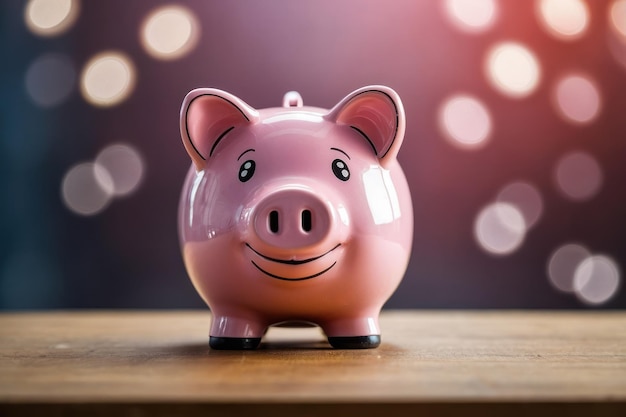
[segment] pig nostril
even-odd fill
[[[305,232],[310,232],[312,229],[312,214],[310,210],[303,210],[301,214],[301,220],[302,230]]]
[[[279,229],[279,215],[278,211],[274,210],[269,213],[269,228],[272,233],[278,233]]]

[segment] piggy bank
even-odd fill
[[[400,98],[392,89],[382,86],[368,86],[352,92],[330,110],[305,105],[297,92],[286,93],[281,107],[257,110],[232,94],[216,89],[204,88],[193,90],[184,98],[180,118],[180,130],[184,146],[192,161],[181,196],[179,214],[179,232],[184,263],[193,285],[212,311],[209,344],[213,349],[255,349],[269,326],[288,323],[306,323],[319,325],[334,348],[375,348],[381,343],[378,315],[382,307],[398,286],[405,272],[411,250],[413,227],[412,205],[408,185],[397,158],[405,130],[405,115]]]

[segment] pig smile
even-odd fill
[[[250,244],[246,243],[246,246],[257,255],[265,260],[275,263],[292,266],[297,266],[311,263],[324,257],[342,245],[338,243],[335,247],[320,255],[306,259],[298,260],[294,259],[288,260],[269,257],[255,250]],[[327,272],[334,267],[337,261],[334,261],[331,265],[320,271],[303,277],[284,277],[267,271],[261,267],[252,259],[251,262],[259,271],[272,278],[288,281],[301,281],[315,278]]]

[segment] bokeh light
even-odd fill
[[[445,101],[439,112],[439,122],[440,128],[445,137],[453,144],[462,148],[473,149],[482,147],[487,141],[490,135],[492,128],[491,116],[486,107],[478,99],[465,95],[457,95]]]
[[[68,30],[74,23],[78,15],[79,9],[79,4],[78,0],[30,0],[26,5],[24,15],[24,19],[27,27],[32,33],[42,36],[53,36],[58,35]]]
[[[104,52],[93,57],[84,67],[81,77],[81,91],[84,98],[90,103],[97,106],[110,106],[118,104],[126,99],[130,94],[134,88],[135,76],[135,70],[133,65],[129,58],[122,54],[117,52]]]
[[[181,6],[173,5],[161,7],[151,12],[145,20],[142,26],[140,36],[142,44],[147,53],[156,58],[167,60],[175,59],[183,56],[193,49],[196,44],[198,38],[199,26],[198,21],[194,14],[189,10]]]
[[[626,103],[626,0],[533,0],[520,2],[492,0],[442,0],[431,2],[366,3],[338,2],[302,7],[283,1],[258,3],[138,2],[131,5],[77,0],[26,0],[6,3],[2,15],[5,32],[5,116],[1,124],[5,160],[0,181],[10,199],[3,207],[6,275],[0,271],[0,307],[29,305],[29,285],[40,285],[38,280],[21,279],[42,272],[41,279],[55,282],[38,290],[43,299],[57,300],[59,308],[138,305],[145,308],[202,306],[194,291],[165,283],[154,286],[155,270],[185,275],[171,232],[156,215],[132,223],[137,210],[163,197],[171,203],[161,211],[174,211],[188,165],[177,122],[184,93],[199,86],[226,89],[257,109],[280,106],[284,92],[297,88],[307,106],[331,107],[353,89],[376,82],[392,86],[402,97],[407,118],[405,136],[399,158],[413,196],[416,214],[422,221],[409,261],[404,288],[389,301],[392,308],[455,307],[585,308],[595,275],[581,268],[578,291],[573,287],[576,269],[599,252],[614,260],[620,282],[607,308],[626,308],[624,239],[620,227],[626,202],[619,178],[626,177],[623,107]],[[108,240],[123,243],[114,249],[122,255],[138,246],[135,237],[151,235],[143,257],[132,260],[151,266],[141,271],[125,262],[104,265]],[[511,285],[497,285],[486,292],[474,285],[457,285],[452,293],[446,279],[461,274],[465,283],[481,281],[487,275],[507,275]],[[87,271],[92,279],[89,287],[64,288]],[[426,277],[430,295],[415,292],[414,277]],[[88,269],[65,262],[68,253],[79,253]],[[149,264],[155,249],[168,254]],[[461,272],[458,264],[440,260],[462,258]],[[85,244],[86,233],[96,237]],[[603,260],[600,269],[611,270]],[[345,221],[345,207],[338,211]]]
[[[609,20],[611,28],[624,40],[626,40],[626,0],[615,0],[611,5],[609,11]]]
[[[507,255],[513,252],[519,248],[524,240],[526,232],[526,225],[521,211],[514,205],[507,203],[496,202],[488,205],[482,209],[475,220],[474,229],[474,236],[480,247],[488,253],[495,255]]]
[[[585,33],[589,23],[589,11],[585,2],[581,0],[538,0],[536,10],[540,21],[548,33],[561,40],[572,40],[577,39]]]
[[[511,183],[505,186],[497,195],[496,201],[503,203],[508,203],[516,207],[522,213],[527,228],[533,227],[537,222],[541,216],[543,211],[543,203],[541,195],[538,189],[534,186],[528,183],[519,181]]]
[[[626,68],[626,0],[615,0],[608,9],[608,24],[611,29],[607,32],[608,36],[608,43],[609,49],[615,60],[625,68]]]
[[[108,172],[100,166],[91,162],[84,162],[71,167],[63,178],[61,186],[61,194],[63,202],[69,210],[77,214],[87,216],[97,214],[106,208],[109,204],[113,195],[114,187],[113,180]]]
[[[600,112],[601,106],[601,98],[599,90],[596,84],[589,77],[581,75],[569,75],[559,80],[554,91],[554,100],[557,111],[565,120],[577,124],[586,124],[594,121]]]
[[[73,89],[75,84],[76,74],[72,63],[68,56],[58,54],[45,54],[36,59],[27,70],[25,82],[27,92],[34,103],[42,107],[47,108],[55,106],[60,104],[68,98]]]
[[[486,72],[487,78],[494,88],[505,95],[514,98],[522,98],[527,96],[533,92],[539,84],[540,78],[540,68],[538,60],[532,52],[526,47],[521,44],[512,42],[505,42],[498,45],[491,49],[487,56],[486,65]]]
[[[497,12],[495,0],[445,0],[445,11],[450,20],[457,28],[466,32],[481,32],[490,28],[494,23]]]
[[[568,243],[557,248],[551,255],[548,262],[547,272],[550,283],[557,289],[563,292],[570,293],[574,292],[574,277],[577,269],[584,260],[592,255],[587,248],[577,243]]]
[[[576,269],[574,277],[574,289],[576,294],[580,300],[586,303],[594,305],[604,303],[614,296],[620,284],[620,273],[615,261],[609,257],[604,255],[594,255],[583,260]]]
[[[95,178],[103,189],[107,189],[112,181],[113,188],[112,193],[116,196],[122,196],[130,194],[138,188],[143,177],[144,169],[144,164],[143,159],[137,150],[131,146],[126,144],[114,144],[106,147],[98,154],[95,160],[95,164],[103,169],[95,170]]]
[[[558,190],[566,197],[575,201],[585,201],[595,196],[601,188],[603,180],[603,176],[601,168],[597,161],[590,155],[584,152],[575,151],[567,154],[560,159],[556,165],[555,178]]]

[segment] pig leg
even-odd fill
[[[261,339],[267,328],[267,324],[256,318],[237,315],[224,315],[213,311],[213,318],[210,333],[209,344],[211,348],[218,350],[244,350],[255,349],[259,346]]]
[[[366,315],[355,318],[344,318],[323,323],[321,326],[328,337],[328,341],[334,348],[341,349],[362,349],[375,348],[379,346],[381,341],[378,320],[378,314],[373,315]]]
[[[381,341],[380,335],[369,335],[367,336],[352,336],[328,337],[328,340],[332,347],[338,349],[366,349],[375,348],[379,346]]]
[[[210,336],[209,340],[209,344],[212,349],[219,350],[252,350],[257,348],[261,342],[261,338],[248,338],[226,337],[218,337]]]

